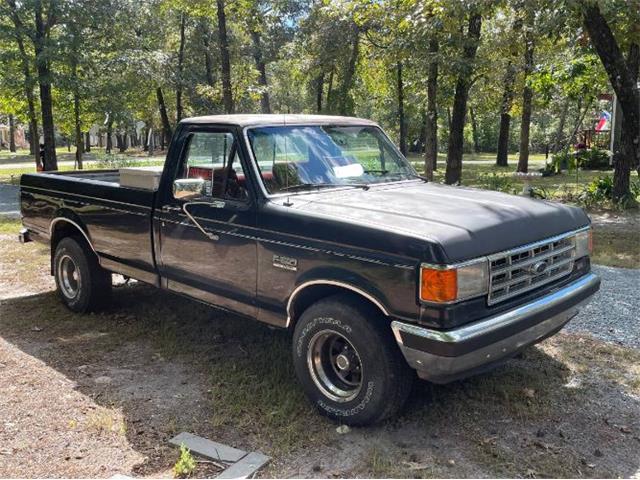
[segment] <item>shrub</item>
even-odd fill
[[[567,151],[560,152],[554,155],[552,159],[553,170],[558,173],[562,170],[574,171],[577,167],[587,170],[606,170],[610,168],[610,152],[605,150],[593,149],[585,149],[575,153],[571,153]]]
[[[195,470],[196,466],[196,462],[193,456],[188,448],[183,444],[180,447],[180,455],[178,460],[173,468],[174,478],[184,478],[190,476]]]
[[[578,164],[582,169],[591,170],[605,170],[610,168],[610,152],[605,150],[589,149],[580,152],[577,157],[578,159]]]
[[[587,207],[592,207],[603,203],[612,199],[613,185],[613,180],[611,176],[606,176],[602,177],[598,177],[584,187],[578,197],[579,201]]]
[[[575,158],[572,154],[565,150],[561,151],[552,156],[551,164],[555,173],[559,173],[563,170],[571,170],[575,168]]]
[[[533,198],[540,199],[548,199],[552,197],[553,196],[551,191],[544,187],[540,186],[531,186],[530,192],[529,192],[531,197]]]
[[[480,188],[498,191],[506,193],[515,193],[516,190],[511,180],[507,177],[494,172],[492,173],[484,173],[478,176],[478,184]]]
[[[608,202],[612,202],[613,198],[613,177],[608,175],[607,176],[599,177],[584,187],[578,196],[578,201],[586,207],[602,206]],[[640,198],[640,181],[632,179],[630,183],[630,193],[618,201],[616,207],[623,209],[633,208],[636,207]]]

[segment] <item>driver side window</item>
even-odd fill
[[[246,181],[238,153],[238,146],[234,135],[229,132],[195,132],[190,135],[184,156],[181,170],[176,179],[192,180],[195,186],[202,189],[200,193],[205,197],[224,199],[244,200],[248,198],[246,187]]]

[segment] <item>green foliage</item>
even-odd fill
[[[613,185],[613,178],[610,176],[602,176],[604,177],[599,177],[584,187],[582,191],[579,195],[580,202],[585,206],[589,208],[602,204],[612,199]]]
[[[553,195],[550,189],[546,188],[543,186],[531,186],[529,193],[532,198],[541,199],[549,199],[553,197]]]
[[[174,478],[187,478],[195,471],[196,467],[196,462],[194,458],[189,449],[187,449],[185,445],[181,443],[180,450],[180,455],[178,460],[175,464],[173,468]]]
[[[101,154],[103,155],[98,155],[97,168],[102,169],[113,170],[121,168],[145,166],[163,165],[163,160],[146,160],[138,158],[134,158],[121,154]]]
[[[578,201],[587,208],[605,207],[610,205],[613,200],[613,191],[614,185],[612,176],[606,175],[597,178],[584,187],[578,196]],[[636,207],[640,198],[640,181],[633,179],[630,184],[630,193],[619,201],[615,206],[620,209],[627,209]]]
[[[577,156],[578,165],[583,169],[588,170],[604,170],[610,168],[610,152],[604,150],[594,149],[588,149],[580,152]]]
[[[514,184],[510,178],[504,175],[498,173],[492,172],[490,173],[483,173],[478,176],[477,183],[480,188],[498,191],[511,194],[516,193],[517,190]]]
[[[570,152],[566,150],[560,152],[553,156],[551,164],[551,168],[556,174],[562,170],[575,171],[577,167],[586,170],[606,170],[610,168],[610,152],[605,150],[593,149],[586,149],[575,152]]]

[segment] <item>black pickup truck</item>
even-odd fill
[[[589,219],[580,208],[499,193],[425,182],[374,122],[356,118],[296,115],[230,115],[189,118],[180,122],[169,149],[163,171],[146,172],[153,181],[141,188],[124,185],[123,171],[58,172],[23,175],[20,190],[23,225],[20,241],[40,240],[51,244],[51,267],[62,301],[73,311],[86,312],[109,300],[112,271],[293,332],[292,355],[298,379],[308,396],[321,412],[346,424],[370,424],[396,413],[407,397],[416,373],[425,380],[442,383],[480,372],[557,332],[599,288],[599,278],[590,272],[591,231]]]

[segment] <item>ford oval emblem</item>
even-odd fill
[[[546,261],[540,261],[533,264],[529,267],[529,273],[536,275],[542,274],[547,268],[548,265]]]

